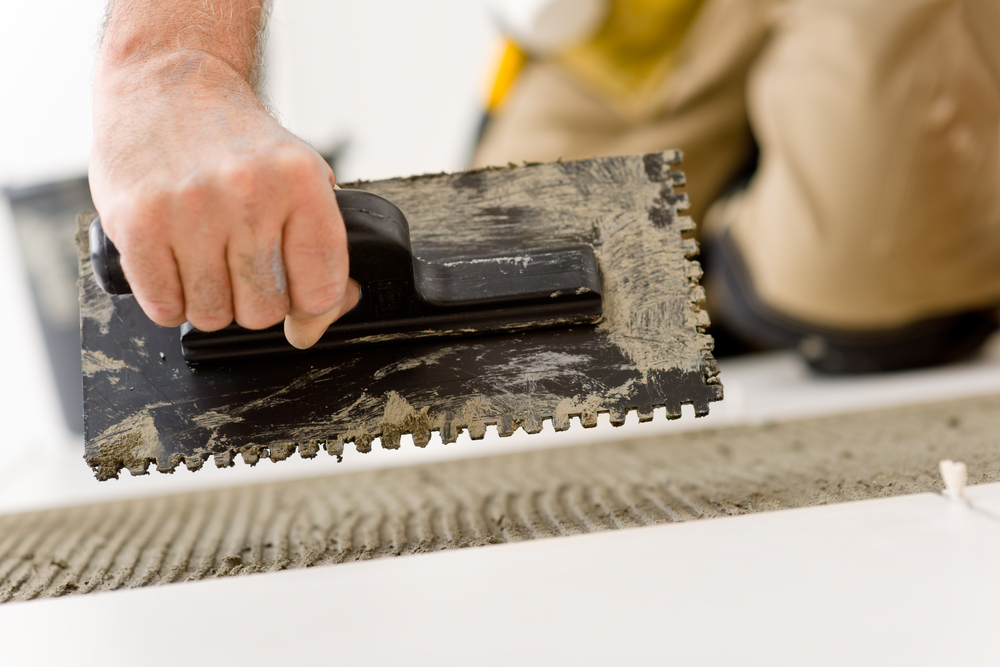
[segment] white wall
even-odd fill
[[[481,91],[496,38],[480,1],[464,0],[276,0],[268,55],[272,97],[285,124],[314,144],[349,138],[352,146],[338,177],[379,177],[463,168],[477,119]],[[84,172],[91,138],[90,96],[94,57],[105,0],[7,0],[0,14],[0,184],[25,183]]]
[[[104,0],[6,0],[0,10],[0,162],[0,184],[25,183],[60,175],[77,175],[85,170],[91,136],[90,87],[96,43],[103,14]]]
[[[271,26],[269,69],[272,96],[287,127],[309,141],[319,144],[349,138],[350,148],[337,179],[385,177],[464,168],[471,148],[471,139],[478,120],[489,64],[497,39],[480,1],[472,0],[277,0]]]

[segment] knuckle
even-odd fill
[[[287,302],[274,300],[242,304],[237,305],[235,319],[240,326],[247,329],[256,330],[265,329],[280,323],[288,312]]]
[[[279,160],[282,173],[294,182],[299,182],[314,175],[323,173],[319,168],[320,158],[309,147],[294,145],[281,152]]]
[[[332,280],[322,284],[312,285],[299,291],[294,297],[294,310],[313,316],[321,315],[328,312],[341,301],[345,293],[346,281]]]
[[[261,171],[254,160],[235,158],[224,161],[219,170],[219,179],[222,187],[228,191],[234,191],[242,193],[254,191],[259,181]]]
[[[174,200],[183,210],[196,210],[202,208],[212,197],[211,187],[201,178],[193,177],[187,179],[177,186],[176,191],[169,193],[165,193],[159,198]]]
[[[107,235],[123,253],[140,245],[148,245],[157,241],[159,228],[156,223],[162,216],[163,207],[158,197],[143,195],[117,205],[104,208],[100,213],[102,227]]]
[[[211,186],[211,195],[216,205],[222,202],[228,202],[227,206],[230,212],[238,216],[242,214],[240,207],[250,202],[258,201],[267,187],[269,176],[267,166],[257,158],[231,157],[222,161],[206,179]]]
[[[122,253],[122,267],[132,287],[133,292],[141,308],[152,321],[161,326],[176,326],[184,322],[184,296],[173,269],[147,255]]]

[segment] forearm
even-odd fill
[[[197,62],[207,57],[220,61],[256,91],[261,79],[261,57],[270,0],[109,0],[106,23],[98,63],[98,76],[109,71],[148,63],[155,67],[158,62],[178,63],[187,60]]]

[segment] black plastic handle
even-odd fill
[[[395,302],[407,300],[414,288],[413,265],[408,224],[402,212],[388,200],[373,193],[359,190],[337,189],[335,193],[347,230],[351,277],[361,285],[365,294],[382,295],[382,300],[366,299],[365,308],[376,308],[381,311],[392,310]],[[99,217],[92,222],[89,232],[90,256],[95,280],[104,291],[114,295],[131,294],[132,290],[122,268],[119,251],[105,234]]]
[[[132,291],[121,266],[120,255],[113,243],[105,234],[99,216],[92,221],[89,231],[90,258],[96,283],[106,292],[115,295],[130,294]]]
[[[367,191],[338,189],[335,194],[346,225],[351,277],[360,285],[362,297],[357,306],[328,328],[313,350],[329,350],[352,346],[491,333],[510,333],[521,330],[597,323],[603,312],[600,275],[592,246],[585,245],[543,250],[519,250],[514,254],[454,258],[447,262],[427,262],[413,256],[407,220],[401,211],[388,200]],[[285,339],[282,324],[260,331],[246,330],[234,324],[214,332],[201,332],[187,323],[181,326],[181,348],[190,363],[295,352]],[[91,257],[94,275],[103,289],[115,295],[132,293],[123,272],[118,252],[95,218],[90,230]]]

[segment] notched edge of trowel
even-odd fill
[[[474,408],[431,417],[427,408],[415,409],[394,391],[371,400],[384,406],[384,416],[338,434],[336,427],[326,429],[331,437],[315,437],[318,426],[303,427],[303,437],[262,444],[224,446],[213,437],[200,452],[167,454],[162,448],[151,418],[140,424],[120,424],[122,437],[103,443],[96,453],[89,451],[85,457],[100,481],[117,477],[123,468],[135,476],[148,474],[151,463],[160,472],[171,473],[181,464],[191,471],[200,470],[211,457],[218,468],[235,467],[237,454],[252,467],[265,457],[277,463],[297,453],[303,458],[316,458],[321,450],[342,461],[346,445],[353,443],[359,453],[371,452],[376,439],[384,449],[399,449],[402,436],[410,434],[416,447],[425,447],[435,431],[446,445],[455,442],[464,430],[474,441],[484,438],[490,425],[504,438],[521,429],[528,433],[539,433],[547,420],[557,432],[569,430],[574,416],[584,428],[596,427],[599,414],[608,414],[613,427],[624,425],[629,412],[636,412],[641,423],[652,421],[656,410],[663,409],[668,420],[681,417],[681,404],[693,405],[697,417],[708,415],[709,403],[722,400],[723,392],[718,366],[712,354],[715,342],[707,332],[710,322],[705,306],[706,295],[700,281],[702,276],[695,222],[688,216],[678,215],[689,207],[687,194],[673,190],[686,184],[682,171],[671,169],[682,161],[679,150],[644,155],[644,165],[650,181],[661,183],[661,191],[648,215],[655,226],[673,225],[680,233],[685,264],[684,273],[689,292],[690,313],[698,341],[690,347],[701,356],[699,366],[673,378],[660,378],[667,382],[684,382],[686,396],[701,394],[697,398],[681,400],[673,404],[660,402],[624,405],[604,396],[581,396],[560,400],[554,410],[542,411],[513,407],[499,419],[480,416]],[[81,263],[81,292],[99,289],[85,280],[89,261],[86,232],[77,234]],[[81,313],[101,321],[111,313]],[[80,230],[85,230],[90,218],[80,215]],[[521,168],[512,165],[479,171],[497,171]]]

